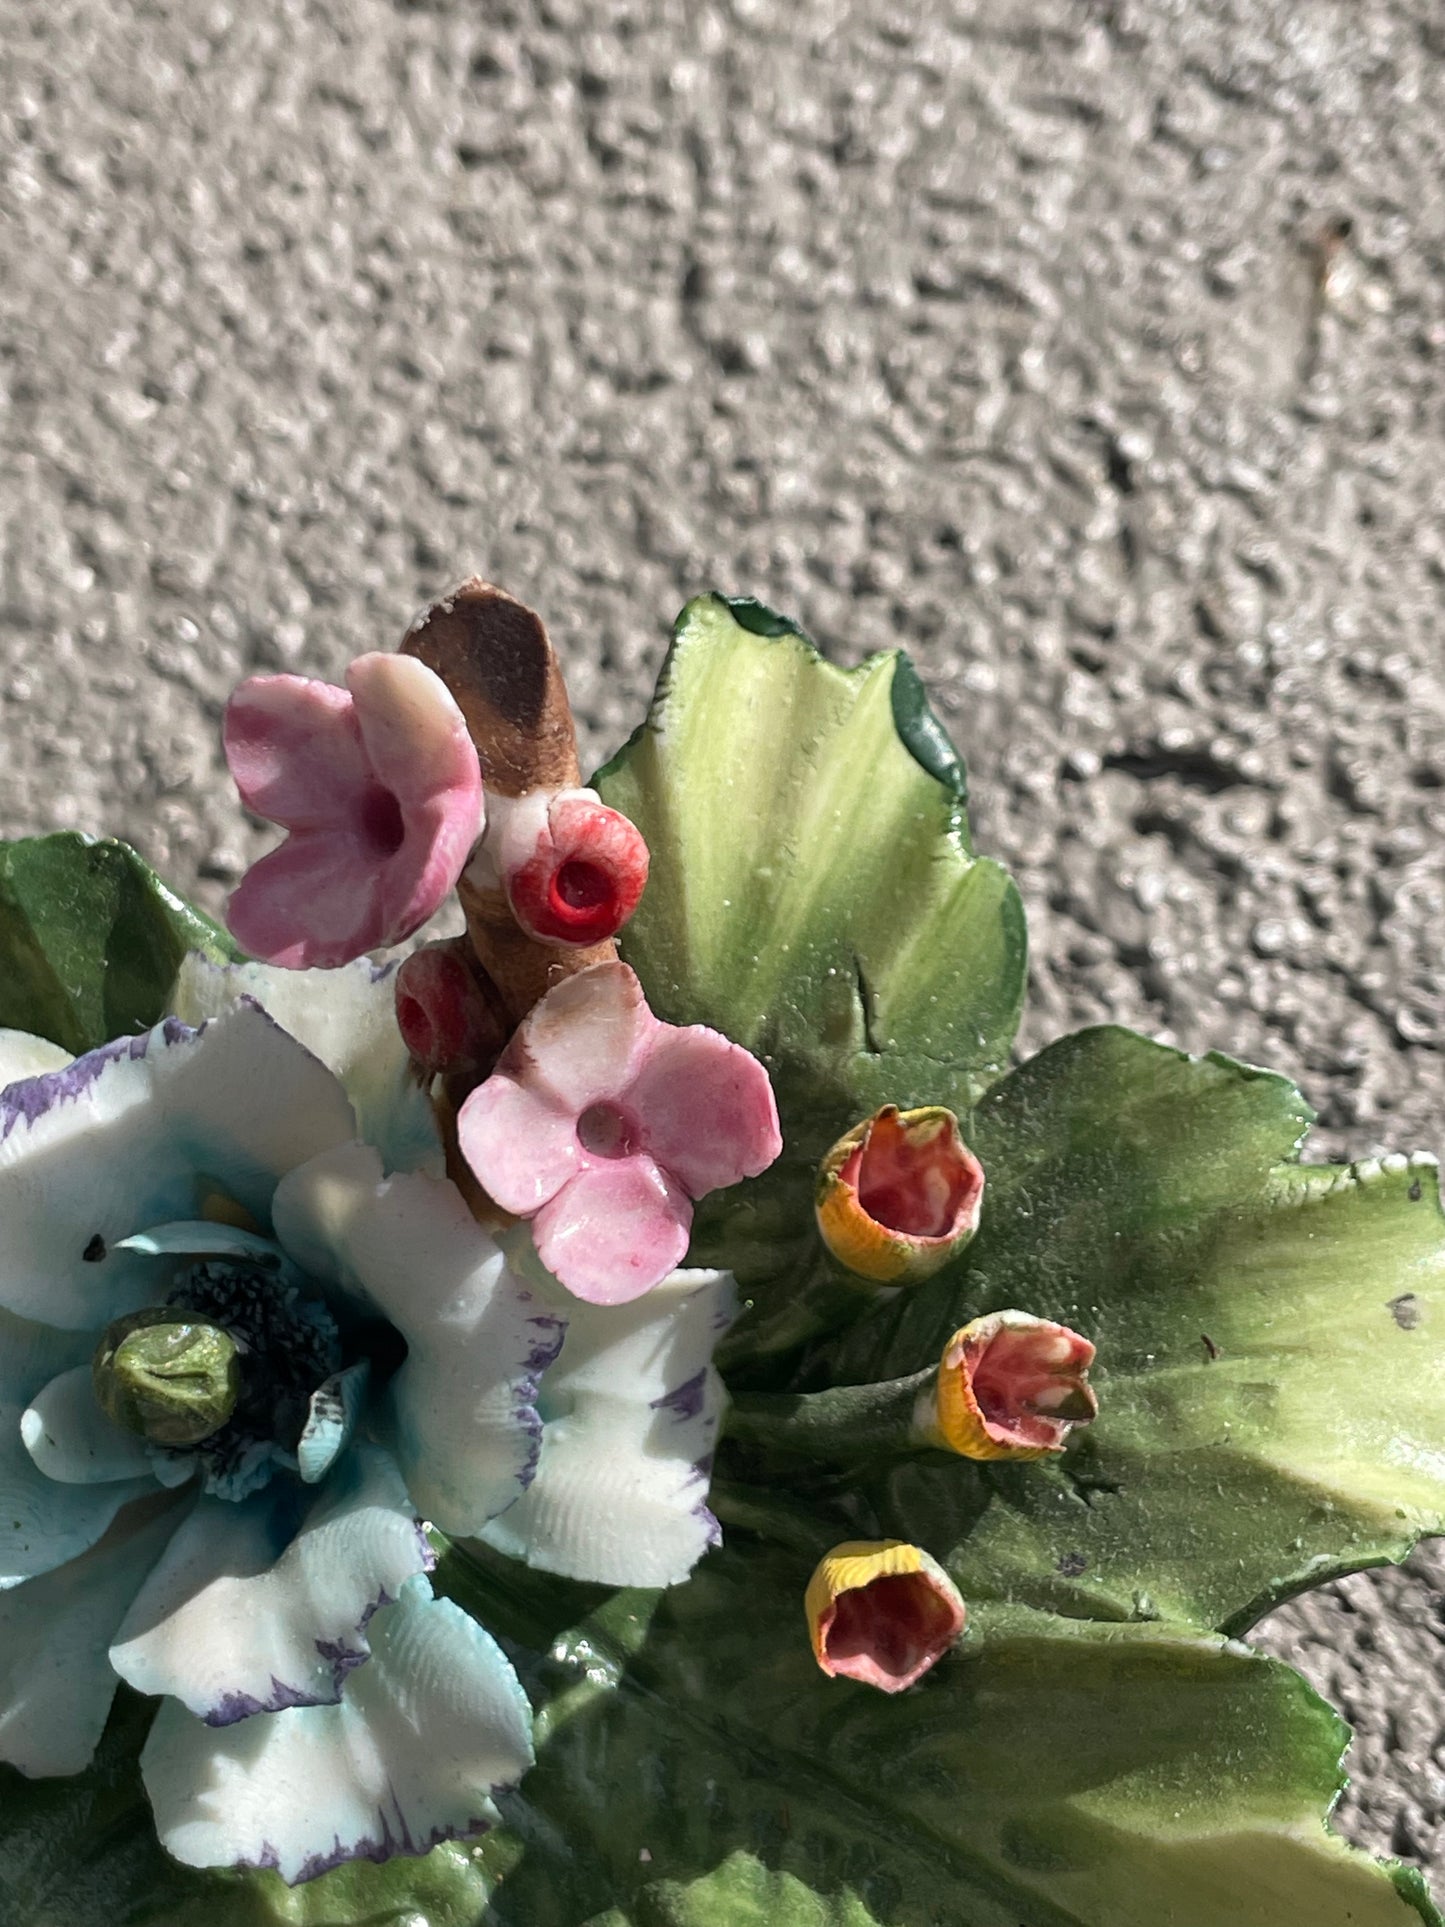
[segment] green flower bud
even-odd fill
[[[114,1423],[159,1445],[174,1447],[196,1444],[218,1431],[234,1412],[241,1390],[240,1362],[236,1343],[224,1326],[173,1307],[154,1307],[118,1318],[106,1328],[92,1359],[94,1389],[101,1408]]]

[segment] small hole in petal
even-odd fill
[[[600,866],[584,859],[569,859],[558,868],[553,883],[553,890],[562,907],[574,911],[597,910],[610,903],[615,893],[609,873]]]
[[[410,1054],[427,1066],[441,1062],[438,1046],[438,1030],[430,1014],[419,998],[400,991],[396,999],[396,1016],[403,1040]]]
[[[394,855],[405,839],[405,828],[400,806],[394,794],[378,785],[365,792],[359,807],[360,829],[377,857],[385,858]]]
[[[633,1124],[617,1106],[599,1102],[587,1108],[578,1119],[578,1140],[585,1152],[603,1158],[620,1158],[633,1155],[638,1148],[638,1140]]]

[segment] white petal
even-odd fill
[[[356,1111],[360,1136],[377,1147],[388,1170],[426,1169],[441,1176],[444,1162],[435,1117],[428,1097],[417,1082],[395,1018],[394,985],[396,963],[378,966],[363,958],[340,968],[292,971],[255,962],[221,966],[193,952],[184,959],[172,994],[173,1008],[183,1021],[193,1024],[234,1007],[244,997],[251,997],[339,1077]]]
[[[26,1079],[62,1068],[72,1061],[71,1054],[48,1040],[21,1030],[0,1028],[0,1089],[14,1081]]]
[[[106,1652],[115,1629],[181,1515],[174,1501],[151,1499],[126,1508],[97,1546],[66,1565],[0,1595],[0,1757],[32,1777],[82,1772],[94,1754],[118,1683]]]
[[[96,1340],[89,1334],[59,1330],[0,1309],[0,1404],[25,1407],[39,1389],[51,1379],[84,1360],[89,1361]]]
[[[378,1606],[398,1596],[406,1580],[429,1566],[433,1557],[393,1462],[377,1447],[355,1447],[317,1494],[279,1477],[248,1501],[204,1498],[175,1538],[125,1618],[110,1654],[116,1672],[139,1691],[171,1695],[212,1724],[226,1724],[279,1708],[336,1702],[346,1677],[371,1651],[364,1630]]]
[[[521,1284],[494,1241],[475,1223],[454,1185],[415,1173],[383,1180],[377,1154],[352,1146],[318,1158],[289,1176],[277,1191],[277,1234],[313,1274],[324,1264],[335,1281],[378,1308],[407,1340],[408,1355],[389,1387],[397,1456],[418,1509],[447,1532],[472,1533],[516,1499],[534,1470],[541,1429],[535,1406],[538,1373],[556,1356],[565,1320]]]
[[[21,1438],[21,1406],[0,1404],[0,1591],[67,1563],[96,1544],[124,1504],[155,1491],[157,1482],[149,1472],[142,1478],[93,1485],[61,1484],[45,1476],[35,1465]]]
[[[0,1300],[16,1311],[65,1327],[93,1330],[148,1300],[153,1272],[142,1257],[113,1248],[137,1229],[199,1216],[204,1195],[220,1191],[264,1224],[276,1182],[287,1169],[354,1134],[354,1118],[340,1085],[319,1061],[255,1007],[247,1004],[194,1033],[170,1019],[149,1033],[107,1046],[51,1074],[11,1085],[0,1094]]]
[[[322,1479],[352,1439],[364,1405],[371,1374],[370,1360],[364,1358],[327,1378],[310,1397],[307,1420],[296,1449],[298,1471],[303,1483],[316,1484]]]
[[[273,1867],[290,1883],[309,1879],[346,1860],[424,1853],[443,1840],[473,1834],[497,1820],[492,1795],[518,1781],[533,1760],[530,1707],[512,1669],[490,1636],[451,1601],[432,1599],[427,1581],[415,1578],[373,1624],[374,1659],[348,1680],[344,1700],[336,1706],[288,1710],[217,1731],[191,1719],[173,1702],[162,1707],[141,1757],[142,1771],[163,1846],[184,1864]]]
[[[734,1280],[724,1271],[681,1271],[645,1296],[613,1308],[573,1302],[561,1355],[542,1380],[543,1444],[535,1479],[521,1499],[480,1534],[487,1543],[534,1566],[606,1585],[664,1586],[680,1582],[717,1537],[717,1525],[705,1502],[725,1394],[710,1357],[735,1310]]]
[[[38,1391],[20,1421],[22,1439],[35,1464],[48,1478],[69,1484],[91,1484],[120,1479],[132,1479],[152,1473],[152,1461],[144,1439],[111,1422],[96,1399],[89,1362],[59,1375]]]

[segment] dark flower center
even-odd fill
[[[240,1391],[232,1414],[220,1428],[194,1446],[178,1448],[199,1455],[205,1463],[208,1489],[229,1497],[242,1497],[262,1483],[276,1454],[293,1455],[307,1422],[312,1394],[344,1361],[335,1318],[319,1299],[305,1297],[281,1276],[279,1258],[273,1267],[260,1260],[207,1259],[190,1266],[169,1296],[167,1307],[206,1319],[228,1332],[240,1357]]]
[[[584,1151],[602,1158],[614,1159],[633,1155],[639,1148],[639,1139],[633,1121],[616,1105],[600,1101],[584,1110],[578,1121],[578,1139]]]
[[[361,798],[358,809],[359,826],[364,837],[377,857],[386,858],[395,854],[405,840],[405,828],[400,804],[392,792],[379,785],[373,785]]]
[[[558,868],[553,881],[553,890],[563,906],[572,910],[594,910],[610,903],[615,893],[612,878],[601,866],[584,859],[573,858],[566,861]]]

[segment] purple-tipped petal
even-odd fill
[[[475,1834],[496,1822],[495,1794],[515,1784],[532,1763],[531,1711],[517,1677],[491,1637],[453,1602],[432,1598],[426,1580],[408,1582],[397,1603],[378,1613],[372,1628],[373,1659],[353,1676],[339,1705],[290,1710],[219,1730],[200,1724],[173,1701],[163,1705],[141,1756],[142,1772],[162,1844],[187,1865],[270,1868],[294,1885],[349,1860],[423,1854],[444,1840]]]
[[[517,1498],[532,1475],[542,1426],[535,1405],[538,1375],[558,1351],[564,1320],[518,1281],[495,1242],[474,1222],[454,1186],[416,1174],[382,1181],[379,1161],[360,1147],[347,1147],[292,1174],[278,1190],[275,1221],[284,1243],[301,1257],[327,1247],[336,1280],[383,1315],[407,1343],[407,1355],[388,1388],[393,1447],[417,1509],[448,1533],[473,1533]]]
[[[527,1563],[575,1578],[610,1585],[664,1586],[681,1582],[718,1535],[706,1503],[711,1464],[726,1394],[710,1360],[735,1307],[734,1283],[728,1272],[680,1271],[643,1298],[619,1309],[573,1305],[561,1354],[543,1379],[543,1407],[561,1414],[547,1421],[537,1473],[527,1493],[480,1535],[492,1546]]]
[[[280,1479],[244,1502],[204,1497],[175,1537],[126,1615],[110,1653],[116,1672],[138,1691],[171,1695],[203,1719],[219,1725],[279,1708],[334,1703],[349,1672],[369,1657],[366,1628],[373,1613],[433,1560],[395,1463],[379,1447],[355,1445],[308,1505],[300,1489]]]
[[[243,1005],[196,1032],[172,1021],[78,1059],[71,1066],[0,1091],[0,1304],[59,1327],[96,1332],[112,1318],[152,1301],[154,1268],[143,1255],[115,1249],[136,1230],[197,1217],[210,1196],[220,1193],[264,1224],[280,1176],[315,1153],[352,1138],[355,1123],[344,1092],[332,1073],[256,1008]]]
[[[184,1023],[195,1025],[253,1001],[338,1077],[355,1110],[358,1134],[380,1151],[386,1170],[428,1169],[441,1176],[443,1164],[439,1132],[428,1095],[414,1076],[395,1016],[395,965],[377,966],[365,958],[331,971],[288,970],[252,962],[223,966],[193,951],[183,960],[172,994],[173,1008]]]

